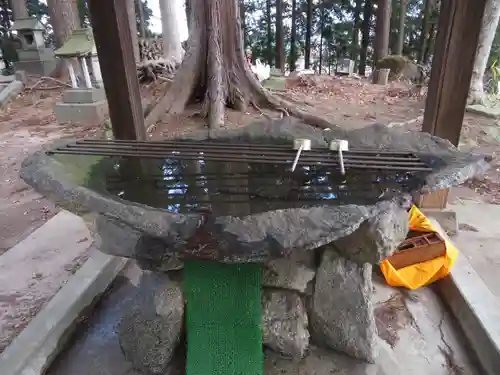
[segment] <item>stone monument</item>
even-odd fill
[[[341,58],[337,60],[336,70],[336,74],[339,75],[349,75],[353,74],[354,70],[354,61],[350,59],[346,58]]]
[[[45,27],[35,18],[25,18],[16,20],[12,26],[12,30],[17,32],[20,42],[20,47],[17,51],[18,61],[14,63],[15,70],[22,70],[34,74],[45,76],[49,75],[55,70],[57,63],[51,48],[45,46],[43,34]]]
[[[75,29],[68,40],[62,47],[55,51],[55,55],[59,58],[64,60],[65,65],[68,70],[72,88],[67,90],[63,95],[62,102],[57,103],[54,110],[56,118],[59,122],[80,122],[97,124],[103,121],[108,112],[108,108],[105,93],[103,88],[102,79],[100,68],[93,36],[91,29]]]

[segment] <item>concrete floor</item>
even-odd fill
[[[85,224],[81,218],[66,211],[62,211],[51,219],[42,227],[32,233],[22,241],[0,256],[0,353],[15,337],[66,282],[87,258],[87,250],[93,241]]]
[[[454,210],[457,214],[457,218],[459,225],[459,234],[451,239],[455,244],[462,255],[467,257],[472,266],[495,296],[500,300],[500,206],[467,200],[463,200],[447,207],[451,210]]]
[[[426,373],[437,375],[459,374],[476,375],[480,374],[467,355],[467,349],[462,346],[465,341],[439,300],[430,288],[424,288],[418,291],[409,293],[386,286],[380,277],[375,274],[374,302],[377,312],[378,326],[385,332],[390,332],[390,340],[385,341],[380,339],[380,355],[375,365],[364,364],[328,350],[313,348],[306,358],[297,362],[282,358],[270,352],[266,352],[265,375],[292,375],[302,374],[329,375],[333,374],[352,375],[420,375]],[[133,263],[116,280],[111,292],[102,299],[89,318],[83,322],[72,343],[59,357],[48,371],[46,375],[138,375],[124,358],[119,347],[116,332],[116,326],[121,315],[129,306],[141,272]],[[170,374],[183,374],[184,363],[181,359]],[[399,302],[392,306],[392,301]]]

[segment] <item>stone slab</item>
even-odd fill
[[[7,84],[15,80],[16,80],[16,76],[12,75],[4,76],[5,75],[0,75],[0,83],[7,83]]]
[[[500,366],[500,303],[474,269],[465,256],[459,256],[451,272],[450,276],[438,282],[437,286],[443,299],[453,312],[477,356],[486,374],[491,375],[496,375]],[[431,219],[441,235],[446,236],[443,230],[436,221]]]
[[[88,255],[92,240],[84,221],[79,217],[67,211],[61,211],[39,228],[33,231],[18,243],[0,256],[0,294],[4,296],[11,296],[15,298],[0,298],[0,351],[6,347],[22,329],[16,327],[25,327],[36,312],[45,305],[72,276],[74,272],[85,260]],[[2,220],[8,220],[6,214]]]
[[[55,60],[42,61],[38,60],[28,60],[24,61],[20,61],[14,62],[14,67],[16,71],[21,70],[25,71],[30,74],[45,76],[49,76],[53,73],[57,66],[57,61]]]
[[[450,236],[455,236],[458,232],[458,224],[456,212],[452,210],[428,209],[421,209],[422,212],[425,216],[434,218],[441,226],[446,233]]]
[[[23,50],[18,50],[19,61],[56,61],[52,48],[39,48],[35,49]]]
[[[76,325],[78,319],[84,311],[97,301],[97,299],[109,286],[126,264],[128,260],[111,256],[96,251],[93,255],[74,275],[68,282],[52,299],[0,356],[0,367],[2,375],[24,375],[43,374],[64,347]]]
[[[55,105],[54,111],[57,121],[61,123],[72,122],[76,122],[94,124],[99,124],[103,122],[108,112],[108,106],[106,100],[93,103],[64,103],[60,102]]]
[[[18,81],[12,81],[4,88],[0,91],[0,108],[3,108],[24,89],[24,85],[22,82]]]
[[[106,101],[106,95],[104,89],[72,89],[66,90],[63,94],[63,102],[66,103],[82,104],[85,103],[95,103],[101,101]]]
[[[500,302],[500,273],[498,272],[500,263],[500,227],[498,224],[500,216],[500,205],[489,204],[470,200],[457,201],[457,204],[449,205],[450,208],[456,211],[460,230],[457,236],[452,239],[460,251],[461,255],[465,256],[476,272]]]
[[[500,118],[500,108],[490,108],[483,105],[475,104],[477,105],[469,105],[466,107],[466,111],[472,113],[492,118]]]

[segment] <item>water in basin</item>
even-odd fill
[[[339,170],[332,167],[299,165],[293,173],[289,165],[258,163],[246,163],[226,161],[188,160],[161,160],[115,157],[106,157],[92,167],[91,177],[86,185],[102,194],[114,195],[120,199],[180,213],[201,212],[211,212],[218,215],[231,215],[238,216],[280,209],[306,207],[320,205],[373,204],[381,200],[389,199],[403,192],[411,192],[422,185],[424,176],[420,174],[394,171],[379,171],[348,169],[343,177]]]

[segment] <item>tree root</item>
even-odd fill
[[[159,60],[149,60],[145,61],[137,66],[137,72],[138,78],[140,83],[156,82],[156,80],[160,80],[169,82],[173,81],[173,77],[178,66],[176,63],[165,59]]]
[[[62,86],[65,86],[70,88],[72,87],[71,85],[67,83],[52,77],[47,76],[43,76],[32,86],[29,88],[27,88],[29,94],[30,93],[37,88],[37,86],[47,80],[55,82]],[[61,86],[53,86],[49,88],[38,88],[48,90],[59,88]]]
[[[334,125],[320,116],[302,110],[292,103],[265,89],[250,69],[245,56],[242,40],[241,22],[236,0],[216,0],[209,2],[202,0],[191,0],[190,34],[184,60],[168,90],[147,115],[145,121],[148,130],[165,113],[181,113],[189,102],[202,100],[202,116],[207,117],[209,127],[221,127],[224,123],[224,112],[226,106],[244,111],[250,105],[267,117],[259,107],[263,106],[282,112],[282,116],[294,116],[313,126],[328,130]]]
[[[252,102],[251,101],[251,105],[263,116],[270,120],[273,120],[272,117],[263,112],[262,110],[256,103]]]
[[[269,106],[270,106],[281,112],[286,116],[292,116],[297,118],[301,120],[310,125],[323,129],[330,129],[333,125],[332,123],[325,119],[320,116],[304,111],[300,109],[295,105],[279,97],[268,92],[262,86],[261,92]]]

